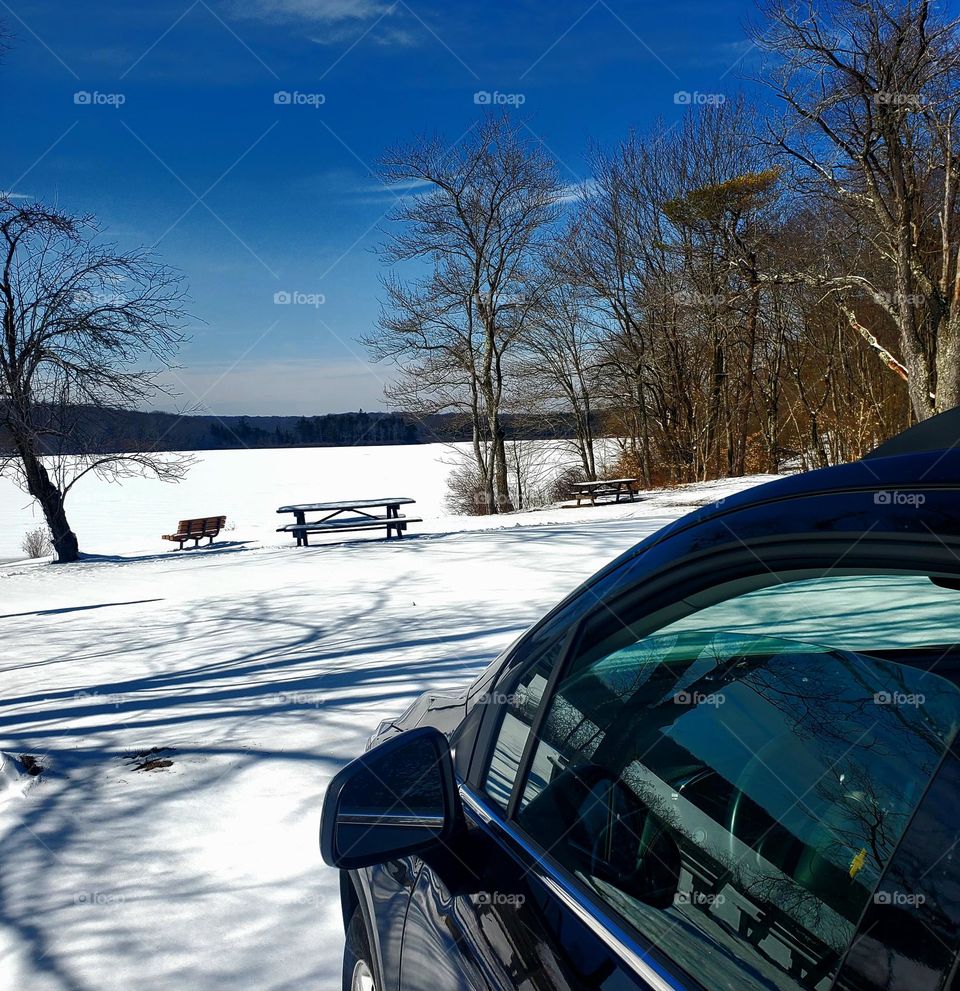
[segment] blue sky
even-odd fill
[[[374,250],[395,194],[378,183],[372,169],[383,149],[420,133],[440,132],[452,143],[481,116],[476,93],[520,94],[523,104],[510,106],[548,146],[570,184],[587,179],[585,156],[590,141],[612,144],[628,131],[679,118],[677,91],[736,94],[754,57],[744,36],[754,6],[748,2],[689,0],[660,4],[611,0],[440,3],[436,0],[157,0],[148,4],[0,0],[0,14],[16,37],[1,72],[6,120],[0,188],[97,216],[111,237],[125,246],[150,245],[189,280],[194,319],[175,383],[181,397],[156,404],[166,409],[195,406],[220,414],[288,414],[383,408],[382,386],[390,368],[370,366],[355,339],[376,321],[381,267]]]

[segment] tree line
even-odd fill
[[[690,108],[682,119],[589,151],[589,178],[570,200],[558,168],[525,121],[504,114],[488,116],[453,148],[438,137],[417,139],[384,155],[380,174],[385,182],[424,185],[427,192],[405,197],[391,219],[381,253],[390,266],[379,325],[362,339],[373,358],[397,366],[386,400],[397,410],[421,414],[457,410],[471,425],[471,483],[490,512],[512,508],[505,414],[558,415],[573,423],[581,474],[594,479],[600,469],[595,442],[597,426],[621,439],[622,455],[614,470],[635,472],[646,484],[683,482],[854,459],[913,421],[960,404],[960,283],[957,199],[960,48],[956,21],[925,0],[841,0],[787,4],[776,0],[763,6],[752,40],[765,57],[754,92]]]

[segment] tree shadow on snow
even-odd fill
[[[500,608],[458,601],[410,614],[411,582],[397,575],[396,591],[345,598],[349,608],[328,609],[319,595],[313,610],[304,610],[303,589],[291,588],[243,597],[206,598],[191,617],[150,605],[135,614],[82,609],[45,649],[50,670],[76,673],[66,684],[7,694],[0,702],[0,749],[44,755],[52,770],[13,811],[13,828],[0,827],[5,865],[0,881],[0,917],[31,964],[35,978],[67,991],[95,991],[89,975],[110,972],[111,961],[149,951],[157,936],[143,929],[145,911],[194,915],[212,930],[210,938],[226,943],[232,929],[245,931],[244,970],[210,986],[247,986],[276,991],[294,984],[277,972],[276,925],[309,933],[317,926],[317,861],[305,863],[298,879],[267,878],[257,891],[213,863],[208,869],[178,855],[184,836],[172,837],[162,826],[174,807],[187,810],[183,831],[206,802],[210,821],[219,822],[218,806],[250,772],[268,770],[270,780],[290,780],[291,796],[282,813],[295,819],[276,827],[314,830],[326,780],[355,753],[380,719],[395,715],[423,690],[465,684],[527,623],[527,615],[505,624]],[[157,745],[174,748],[171,769],[135,773],[121,757],[133,749]],[[338,948],[327,953],[297,963],[306,970],[300,986],[324,986]],[[187,955],[179,984],[198,987],[208,976],[198,970],[209,957]],[[321,873],[324,918],[336,916],[336,884]],[[128,677],[94,679],[86,671],[129,670]],[[223,821],[223,843],[229,846],[233,822]],[[220,913],[211,918],[208,898]],[[190,832],[187,845],[202,841]]]

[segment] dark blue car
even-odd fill
[[[512,645],[461,695],[422,697],[402,718],[382,724],[366,752],[335,777],[326,795],[321,832],[322,857],[340,870],[346,945],[342,986],[350,991],[631,991],[635,989],[960,991],[960,569],[960,449],[957,417],[944,416],[938,431],[922,425],[862,462],[778,480],[696,512],[648,538],[593,577]]]

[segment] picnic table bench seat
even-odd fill
[[[318,532],[340,530],[351,530],[383,528],[389,524],[389,529],[393,529],[394,525],[405,528],[407,523],[422,522],[421,518],[408,516],[400,514],[394,517],[379,517],[361,516],[353,518],[336,518],[323,521],[287,524],[282,527],[277,528],[277,532],[295,533],[300,532]]]
[[[208,538],[208,545],[220,533],[226,522],[226,516],[215,516],[181,520],[175,533],[162,535],[162,539],[179,543],[177,550],[183,549],[184,543],[188,540],[193,539],[195,548],[199,546],[199,541],[204,538]]]

